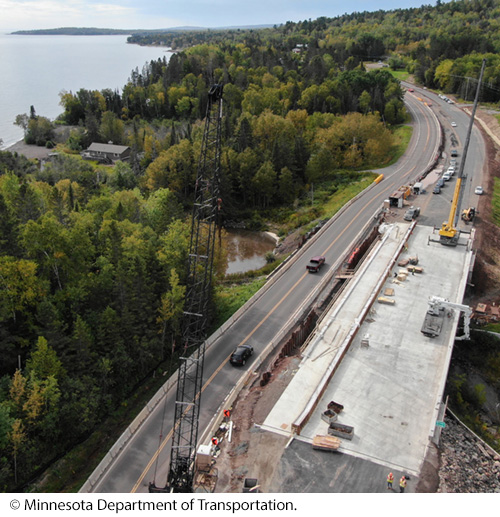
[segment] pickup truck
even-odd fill
[[[420,212],[420,208],[418,207],[411,206],[406,212],[404,215],[404,220],[410,221],[417,218],[419,216]]]
[[[317,256],[311,258],[309,263],[306,267],[306,268],[310,273],[314,273],[318,272],[321,267],[325,262],[325,260],[326,260],[324,256]]]

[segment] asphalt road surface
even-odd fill
[[[200,437],[227,394],[247,369],[251,368],[256,358],[307,298],[319,281],[350,247],[358,233],[390,194],[399,187],[414,180],[433,163],[437,155],[441,130],[433,106],[429,107],[418,93],[406,93],[406,103],[413,119],[413,133],[408,149],[398,163],[383,170],[384,179],[362,196],[339,216],[334,223],[329,225],[316,235],[303,256],[298,258],[261,298],[254,304],[207,350],[204,368],[204,385],[201,398]],[[161,402],[137,431],[94,487],[93,492],[112,493],[147,492],[149,483],[153,481],[160,487],[165,485],[168,473],[175,398],[175,389],[167,393],[165,405]],[[228,361],[233,348],[244,341],[254,347],[254,355],[244,368],[233,368]],[[312,275],[306,272],[305,266],[312,255],[326,255],[326,264],[319,273]],[[459,110],[454,107],[443,106],[442,109]]]

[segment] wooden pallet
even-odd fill
[[[316,435],[313,439],[312,445],[313,449],[317,450],[328,451],[337,451],[341,443],[340,439],[336,437],[323,435]]]

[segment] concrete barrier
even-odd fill
[[[291,426],[294,433],[299,434],[316,408],[319,401],[323,395],[331,379],[342,361],[359,329],[375,300],[397,259],[410,236],[417,221],[413,221],[406,232],[396,250],[393,257],[380,276],[373,289],[366,304],[362,308],[360,313],[353,323],[346,337],[342,340],[337,353],[333,358],[311,396],[308,402],[301,413]],[[339,302],[339,304],[331,318],[332,321],[350,294],[354,289],[361,278],[360,274],[349,287],[349,289]],[[379,242],[372,255],[364,265],[362,269],[366,269],[376,254],[376,251],[382,247],[384,240],[388,238],[389,234],[388,232],[383,240]],[[315,342],[313,341],[309,347],[314,348]],[[307,356],[311,355],[312,350],[309,350]],[[321,333],[319,339],[323,338]],[[326,325],[330,324],[326,321]]]

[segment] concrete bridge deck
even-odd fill
[[[305,352],[303,361],[293,379],[264,422],[263,429],[292,436],[297,440],[310,443],[316,434],[327,434],[328,425],[320,418],[331,399],[342,404],[345,409],[338,415],[338,422],[354,427],[353,440],[342,440],[340,452],[401,472],[419,475],[429,443],[435,432],[459,317],[458,311],[448,311],[441,334],[434,338],[423,336],[421,329],[431,296],[438,296],[461,304],[473,256],[469,236],[461,237],[461,246],[445,247],[438,243],[438,235],[429,227],[396,223],[388,226],[379,244],[372,251],[346,291],[324,318]],[[396,264],[404,257],[418,257],[418,266],[424,269],[422,273],[408,274],[405,280],[399,280],[393,275],[403,269]],[[394,300],[394,304],[383,304],[376,301],[387,292],[392,293],[384,297]]]

